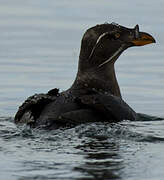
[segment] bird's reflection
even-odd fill
[[[84,155],[84,163],[79,166],[74,168],[75,171],[77,171],[81,172],[82,176],[77,179],[79,180],[93,180],[97,179],[100,180],[121,179],[120,175],[123,168],[123,160],[119,154],[119,145],[113,142],[108,142],[107,140],[103,141],[105,140],[92,139],[92,140],[86,142],[84,141],[82,145],[76,147],[76,148],[81,150]]]

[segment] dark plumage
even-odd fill
[[[111,24],[106,24],[98,25],[87,30],[82,39],[78,70],[76,78],[72,86],[66,91],[59,93],[57,88],[51,90],[46,94],[37,94],[28,98],[20,107],[15,117],[15,122],[19,124],[24,123],[31,125],[31,127],[42,127],[50,129],[55,129],[61,126],[70,125],[74,125],[87,122],[103,121],[116,122],[126,119],[131,120],[136,120],[137,114],[123,101],[117,81],[115,73],[114,64],[117,59],[125,49],[134,46],[141,46],[155,42],[154,38],[150,35],[143,32],[139,32],[139,27],[137,24],[133,30],[113,23]]]

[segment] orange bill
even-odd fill
[[[139,38],[132,41],[133,44],[137,46],[142,46],[148,44],[155,43],[156,42],[154,38],[149,34],[144,32],[141,32],[139,33],[140,37]]]

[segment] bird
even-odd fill
[[[99,24],[86,30],[81,41],[81,46],[78,64],[78,69],[76,77],[70,88],[60,93],[58,88],[51,89],[48,93],[35,94],[27,99],[19,108],[15,116],[14,121],[17,125],[27,124],[32,128],[42,128],[51,130],[63,127],[70,127],[89,122],[107,122],[112,123],[119,122],[123,120],[128,120],[135,121],[137,118],[137,113],[123,100],[115,72],[115,62],[126,49],[137,46],[142,46],[156,42],[153,36],[145,32],[140,32],[138,24],[132,28],[128,28],[115,23],[106,23],[102,24]]]

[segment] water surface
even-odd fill
[[[141,30],[151,33],[155,38],[158,43],[138,48],[132,48],[123,53],[116,64],[117,76],[124,99],[138,112],[161,117],[164,117],[163,109],[164,105],[164,59],[164,35],[163,37],[164,27],[163,9],[164,3],[162,0],[145,2],[140,0],[133,2],[129,0],[123,1],[89,1],[85,0],[81,1],[69,0],[58,1],[44,0],[33,1],[17,0],[12,1],[6,0],[0,0],[0,86],[0,145],[0,171],[2,179],[24,180],[61,179],[123,179],[127,180],[136,179],[163,180],[164,154],[163,155],[164,122],[161,120],[155,121],[133,122],[124,122],[112,125],[97,123],[93,124],[81,125],[71,129],[59,130],[54,132],[50,132],[35,130],[31,130],[26,127],[18,128],[13,124],[13,117],[19,105],[29,96],[35,93],[46,92],[50,89],[56,87],[64,90],[70,87],[76,75],[80,43],[82,36],[86,29],[97,24],[108,22],[115,22],[128,27],[132,27],[139,23]]]

